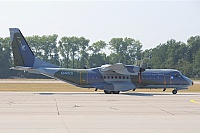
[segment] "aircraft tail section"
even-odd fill
[[[19,29],[15,28],[11,28],[9,29],[10,31],[11,43],[13,52],[14,60],[14,65],[17,66],[33,67],[34,62],[35,58],[35,57],[29,46]]]
[[[13,52],[14,60],[14,64],[15,68],[18,68],[23,69],[23,67],[27,69],[28,68],[36,68],[43,67],[58,68],[58,66],[52,64],[41,60],[35,57],[35,56],[29,46],[27,42],[21,32],[18,28],[10,28],[10,35],[12,48]]]

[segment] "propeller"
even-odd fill
[[[143,58],[140,63],[140,69],[138,75],[138,82],[141,83],[142,82],[141,78],[142,76],[142,72],[146,71],[145,70],[145,68],[143,68]]]

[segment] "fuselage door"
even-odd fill
[[[171,76],[169,75],[165,75],[164,78],[164,85],[170,85],[171,83]]]
[[[87,85],[88,83],[88,72],[86,71],[80,71],[80,85]]]

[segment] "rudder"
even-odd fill
[[[9,28],[10,32],[11,42],[13,52],[14,60],[14,65],[16,66],[33,67],[34,61],[35,61],[35,57],[33,53],[25,39],[22,34],[18,28]]]

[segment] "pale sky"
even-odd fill
[[[24,36],[58,34],[59,37],[66,36],[83,36],[90,40],[90,44],[97,41],[102,40],[108,42],[115,37],[130,37],[139,40],[142,44],[144,49],[154,48],[161,43],[163,43],[172,38],[178,41],[186,42],[189,37],[197,35],[200,35],[200,1],[108,1],[56,1],[49,1],[44,1],[0,1],[0,37],[8,37],[9,33],[8,28],[12,27],[19,28]]]

